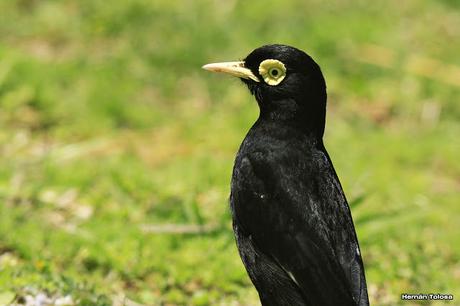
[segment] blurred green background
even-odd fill
[[[273,42],[289,44],[307,51],[321,66],[328,84],[328,115],[325,142],[351,205],[366,267],[370,298],[374,305],[414,305],[418,303],[400,301],[400,293],[438,292],[454,294],[460,300],[460,162],[460,107],[460,2],[454,0],[300,1],[249,1],[221,0],[185,1],[19,0],[0,3],[0,305],[44,294],[50,299],[67,296],[80,305],[259,305],[258,297],[245,272],[234,243],[228,206],[229,184],[234,156],[244,135],[259,114],[256,103],[239,80],[201,71],[203,63],[241,59],[258,46]]]

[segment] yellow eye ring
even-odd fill
[[[272,59],[269,59],[262,61],[260,65],[259,66],[259,73],[267,84],[273,86],[277,85],[285,78],[286,74],[286,70],[285,66],[281,61]]]

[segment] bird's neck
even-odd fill
[[[317,103],[318,107],[312,107],[316,104],[305,102],[300,103],[293,99],[283,99],[279,100],[273,100],[266,102],[259,103],[260,111],[260,122],[273,123],[282,126],[292,128],[304,134],[321,140],[324,133],[325,121],[325,103],[323,108],[321,103]],[[299,105],[306,105],[313,106],[308,108],[302,107]]]

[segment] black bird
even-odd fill
[[[324,306],[369,305],[364,269],[350,210],[342,188],[322,139],[324,133],[327,95],[325,81],[319,66],[311,57],[302,51],[290,46],[274,44],[260,47],[249,54],[243,61],[209,64],[202,67],[207,70],[227,73],[241,78],[255,97],[260,109],[259,117],[246,136],[237,154],[232,176],[230,202],[233,219],[233,227],[239,252],[250,278],[258,291],[262,305],[307,305]]]

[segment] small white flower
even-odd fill
[[[56,299],[54,305],[57,306],[68,306],[73,305],[75,304],[71,296],[69,295],[62,297]]]

